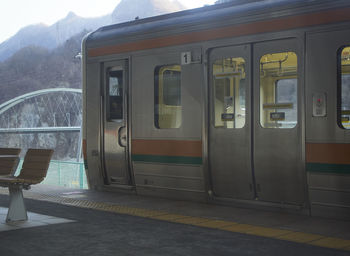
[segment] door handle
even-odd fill
[[[122,147],[126,147],[127,145],[127,137],[126,128],[127,127],[123,126],[118,129],[118,144]]]

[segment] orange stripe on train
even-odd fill
[[[176,140],[145,140],[139,139],[137,140],[132,140],[132,148],[131,150],[133,155],[148,155],[169,156],[173,156],[196,157],[202,157],[202,141]]]
[[[306,163],[317,163],[338,164],[350,164],[350,144],[328,143],[306,143]]]
[[[268,32],[305,27],[309,26],[326,24],[330,23],[346,21],[350,21],[350,8],[346,8],[344,9],[330,10],[317,13],[306,14],[286,17],[269,20],[231,26],[229,26],[222,28],[211,29],[188,33],[184,34],[158,38],[149,39],[135,42],[131,42],[115,45],[91,49],[88,51],[88,55],[92,57],[129,52],[133,51],[144,50],[162,47],[193,43],[225,38]]]

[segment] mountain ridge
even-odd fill
[[[105,16],[94,18],[83,18],[78,16],[71,12],[66,17],[49,26],[41,23],[29,25],[21,29],[12,37],[0,44],[0,61],[4,61],[10,57],[16,52],[25,47],[33,45],[37,46],[44,47],[50,50],[54,49],[63,44],[67,40],[85,29],[86,30],[91,31],[111,22],[110,16]]]
[[[186,9],[183,5],[176,0],[172,1],[168,0],[122,0],[114,9],[111,13],[103,16],[90,18],[81,17],[70,11],[66,16],[66,17],[49,26],[42,23],[29,25],[20,29],[15,35],[0,44],[0,62],[1,62],[9,58],[16,52],[25,47],[32,45],[47,48],[48,50],[52,50],[63,44],[67,40],[85,30],[88,31],[93,31],[100,27],[117,23],[133,20],[137,17],[142,18],[173,12],[180,11]]]

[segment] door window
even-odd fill
[[[118,120],[123,119],[123,71],[121,67],[116,67],[108,70],[108,72],[107,79],[108,77],[107,86],[107,93],[108,91],[107,102],[108,107],[107,110],[107,120]]]
[[[345,47],[341,49],[340,54],[340,63],[341,65],[339,74],[340,74],[339,80],[340,82],[340,88],[339,86],[340,96],[338,100],[340,104],[340,112],[338,116],[340,116],[339,120],[340,118],[339,126],[344,129],[350,129],[350,47]]]
[[[297,79],[295,78],[289,78],[285,79],[281,79],[276,81],[276,101],[274,101],[278,104],[288,103],[290,104],[289,108],[287,108],[283,110],[285,114],[285,118],[282,123],[282,120],[280,123],[283,128],[291,128],[295,126],[296,125],[297,115]]]
[[[294,128],[297,124],[297,82],[298,84],[297,75],[297,55],[293,52],[283,52],[277,53],[267,54],[261,57],[260,62],[260,123],[263,128]]]
[[[214,95],[213,99],[214,113],[214,126],[217,128],[242,128],[245,124],[245,113],[246,109],[245,102],[245,93],[246,89],[245,80],[246,76],[245,69],[245,60],[240,57],[236,58],[227,58],[216,60],[213,64],[213,81]]]

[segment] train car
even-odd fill
[[[236,1],[103,27],[88,35],[83,42],[83,93],[84,97],[83,144],[89,188],[121,191],[152,196],[211,203],[290,211],[298,213],[349,219],[350,209],[350,0],[260,0]]]

